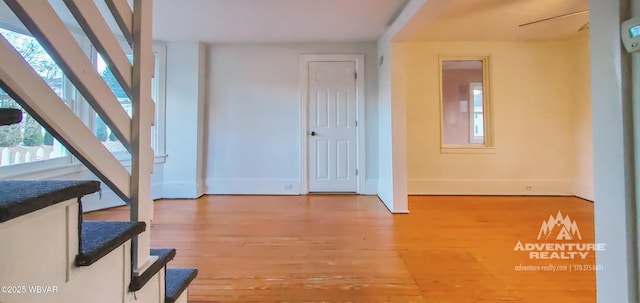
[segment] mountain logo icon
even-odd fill
[[[543,222],[538,235],[537,240],[545,240],[549,239],[560,240],[572,240],[576,239],[582,240],[581,235],[575,220],[572,221],[570,217],[566,214],[565,218],[559,210],[556,216],[550,215],[548,220]]]

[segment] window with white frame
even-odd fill
[[[152,79],[152,99],[156,104],[156,124],[152,128],[152,146],[157,156],[164,155],[164,141],[163,120],[165,76],[164,73],[165,68],[166,52],[165,47],[160,45],[154,45],[153,49],[155,57],[155,73]],[[129,116],[131,117],[132,113],[132,104],[130,99],[122,88],[102,57],[94,51],[94,61],[97,70],[111,89],[115,96]],[[97,137],[105,146],[110,151],[120,159],[128,159],[130,156],[125,148],[97,114],[94,115],[94,130]],[[129,53],[127,56],[132,63],[133,55]]]
[[[120,85],[102,57],[98,54],[95,54],[94,59],[96,68],[98,72],[103,78],[117,99],[130,117],[132,116],[132,104],[130,99],[124,90]],[[115,135],[105,123],[100,116],[96,114],[95,117],[95,131],[96,137],[104,144],[107,149],[120,158],[127,158],[129,156],[125,148]],[[132,61],[132,55],[128,55],[127,57]]]
[[[0,126],[0,175],[15,175],[24,169],[32,172],[42,168],[71,163],[73,159],[63,146],[58,142],[39,124],[23,110],[23,120],[20,124],[9,126]],[[126,160],[130,157],[123,145],[118,141],[101,119],[97,116],[93,110],[83,110],[80,104],[84,104],[82,97],[75,89],[58,66],[34,37],[6,29],[0,28],[0,33],[25,59],[61,98],[84,121],[93,128],[97,136],[110,151],[120,159]],[[152,144],[157,156],[164,155],[164,92],[166,49],[161,45],[154,45],[155,61],[155,74],[152,85],[152,97],[156,104],[156,123],[152,130]],[[131,102],[109,70],[104,60],[91,49],[90,44],[86,38],[81,38],[88,47],[87,53],[92,55],[92,61],[128,114],[131,115]],[[7,93],[0,89],[0,107],[21,108]]]
[[[470,108],[471,106],[469,123],[471,128],[470,131],[470,144],[484,144],[484,117],[483,82],[471,82],[470,85]]]
[[[68,153],[36,120],[23,110],[23,121],[19,124],[7,126],[0,126],[0,167],[60,158],[68,158]],[[75,101],[75,90],[58,66],[34,37],[0,28],[0,33],[25,59],[29,64],[45,81],[51,88],[69,107],[73,108]],[[22,109],[20,105],[7,94],[4,90],[0,89],[0,108],[17,108]]]
[[[488,88],[488,58],[484,57],[476,58],[441,58],[441,100],[442,148],[488,147],[492,146],[491,135],[490,106]]]

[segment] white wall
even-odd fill
[[[400,30],[416,13],[424,4],[427,0],[411,0],[381,38],[377,42],[378,55],[384,59],[378,70],[379,77],[378,88],[379,102],[378,106],[379,116],[379,143],[378,147],[379,151],[378,165],[379,169],[378,195],[392,213],[408,213],[407,180],[407,158],[406,151],[407,139],[406,111],[404,65],[402,56],[397,56],[398,49],[394,50],[391,41]]]
[[[627,18],[630,11],[628,0],[590,0],[591,41],[592,89],[594,168],[595,200],[595,242],[606,244],[606,251],[597,251],[596,260],[605,269],[596,272],[597,301],[601,303],[616,302],[638,302],[637,255],[636,215],[635,208],[633,146],[630,70],[629,57],[621,46],[620,31],[620,24]]]
[[[393,212],[394,208],[394,195],[393,161],[392,122],[391,118],[392,114],[391,81],[391,43],[390,38],[382,40],[378,43],[378,51],[379,59],[382,63],[379,67],[379,102],[378,106],[379,116],[379,122],[378,126],[379,132],[379,156],[378,167],[379,171],[378,190],[378,195],[387,207]]]
[[[409,194],[504,195],[508,194],[527,195],[573,195],[575,190],[578,145],[583,146],[581,162],[589,161],[590,141],[590,131],[582,132],[583,136],[577,141],[577,122],[588,128],[591,122],[589,112],[580,108],[589,106],[588,92],[588,62],[585,50],[579,47],[589,43],[584,39],[522,42],[490,41],[486,42],[417,42],[404,44],[405,69],[407,74],[409,186]],[[445,153],[441,151],[440,77],[439,62],[441,55],[452,56],[490,56],[489,67],[490,79],[487,85],[491,96],[494,149],[490,151],[463,153]],[[586,188],[591,185],[586,166],[583,179]],[[580,117],[576,113],[577,109],[582,111]]]
[[[206,45],[196,42],[176,42],[167,44],[167,72],[166,99],[166,149],[167,157],[163,174],[163,198],[197,198],[204,193],[204,180],[203,176],[204,156],[204,144],[203,139],[207,131],[204,118],[205,112],[204,107],[206,100]]]
[[[210,45],[208,52],[208,77],[207,126],[206,185],[210,194],[299,194],[302,190],[300,186],[300,94],[299,55],[304,54],[323,54],[336,53],[365,55],[366,162],[367,180],[364,193],[376,193],[378,173],[378,124],[376,47],[374,43],[332,43],[298,44],[260,44]],[[291,189],[285,189],[285,185],[291,185]]]
[[[588,200],[593,201],[594,197],[593,146],[593,131],[592,126],[593,124],[591,102],[592,104],[591,91],[591,67],[589,43],[589,32],[584,32],[584,34],[571,41],[572,51],[572,75],[575,82],[573,96],[575,100],[574,113],[574,124],[575,176],[574,189],[573,193],[577,196]]]

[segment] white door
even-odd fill
[[[357,157],[356,140],[357,136],[356,121],[356,83],[355,62],[309,62],[309,86],[308,147],[309,155],[308,159],[309,187],[309,192],[356,192],[357,188],[356,165]]]

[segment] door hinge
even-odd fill
[[[357,168],[355,174],[356,172],[356,176],[358,176],[359,171],[358,170]]]
[[[356,79],[357,81],[358,76],[357,72],[354,72],[354,79]]]
[[[355,127],[358,127],[358,122],[356,119],[355,123]]]

